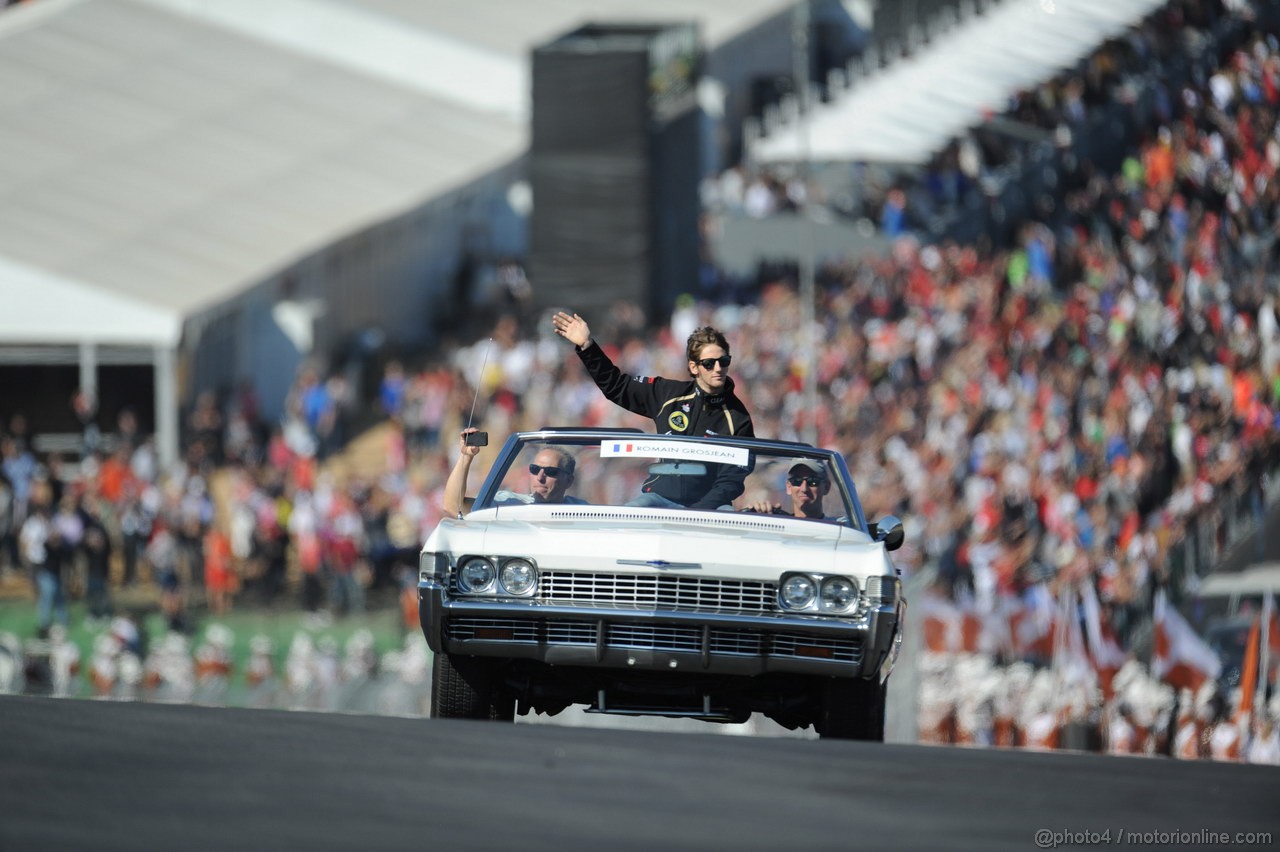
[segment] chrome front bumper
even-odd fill
[[[650,671],[703,673],[751,676],[774,672],[868,678],[878,675],[890,657],[898,622],[897,605],[873,606],[857,618],[767,614],[749,615],[694,611],[562,605],[531,601],[491,600],[450,597],[446,588],[434,581],[419,584],[419,618],[430,649],[437,652],[541,661],[552,665],[583,666]]]

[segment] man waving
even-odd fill
[[[731,358],[728,341],[720,331],[708,326],[693,331],[686,344],[689,378],[681,380],[660,377],[626,376],[591,337],[588,323],[578,315],[559,312],[552,317],[556,333],[573,343],[586,369],[607,399],[634,413],[652,418],[658,434],[697,436],[722,435],[755,436],[748,409],[734,393],[733,381],[728,374]],[[708,474],[698,477],[653,477],[643,485],[645,496],[631,505],[678,506],[699,509],[717,509],[729,506],[742,492],[747,468],[730,465],[708,465]]]

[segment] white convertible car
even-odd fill
[[[433,716],[513,721],[515,713],[556,713],[577,703],[594,712],[688,717],[738,723],[759,712],[789,728],[813,726],[821,737],[883,740],[886,682],[898,653],[904,609],[899,576],[888,554],[903,543],[902,524],[894,517],[867,522],[843,458],[838,453],[798,443],[729,437],[658,436],[629,430],[558,429],[515,434],[505,443],[467,515],[443,520],[421,550],[419,586],[420,622],[435,657],[431,704]],[[703,493],[739,495],[718,507],[690,508],[659,495],[688,498]],[[797,517],[792,493],[806,489],[811,516]],[[569,483],[557,491],[546,492],[549,478]]]

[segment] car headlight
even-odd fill
[[[816,594],[816,585],[811,577],[801,574],[793,574],[784,578],[780,587],[780,600],[785,608],[797,610],[808,608],[813,604]]]
[[[478,593],[490,591],[496,579],[496,572],[492,563],[487,559],[480,557],[473,557],[466,560],[461,567],[458,576],[458,583],[460,591],[467,593]]]
[[[536,585],[537,579],[537,572],[532,563],[524,559],[511,559],[504,563],[499,574],[499,583],[508,595],[522,596],[531,592]]]
[[[819,598],[821,610],[825,612],[847,612],[856,604],[858,597],[858,591],[856,585],[851,579],[840,576],[833,576],[824,578],[821,584]]]

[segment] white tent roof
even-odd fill
[[[989,114],[1003,112],[1008,96],[1051,77],[1161,6],[1165,0],[1009,0],[993,7],[984,15],[970,17],[935,40],[928,50],[901,61],[858,83],[831,104],[816,104],[806,127],[795,122],[756,142],[751,152],[755,162],[852,161],[920,164]]]
[[[635,19],[634,5],[617,0],[476,0],[470,3],[399,0],[41,0],[0,11],[0,252],[3,293],[20,292],[16,269],[39,270],[43,282],[93,288],[126,304],[184,317],[217,303],[328,243],[416,206],[509,162],[528,147],[529,48],[589,20]],[[789,6],[789,0],[657,0],[643,6],[644,19],[698,19],[714,44]],[[47,310],[66,313],[66,306],[28,290]],[[85,336],[100,334],[101,321],[84,324]],[[0,342],[6,342],[13,323],[0,323]]]
[[[0,13],[0,228],[0,257],[185,314],[233,294],[310,251],[442,192],[519,154],[525,141],[521,122],[480,112],[140,3],[126,0],[43,0]]]
[[[73,345],[87,343],[172,347],[179,341],[181,320],[177,313],[132,298],[64,279],[54,274],[0,258],[0,303],[5,307],[0,313],[0,341],[7,343]]]

